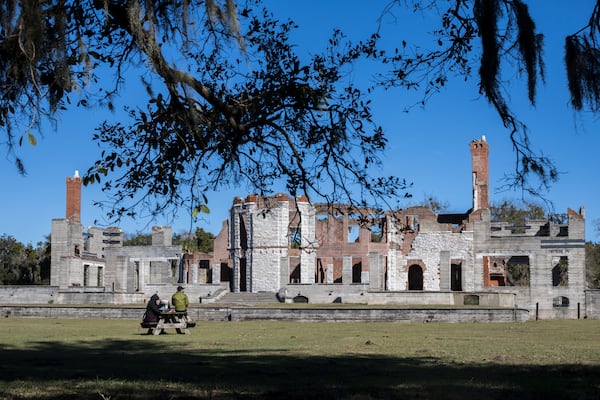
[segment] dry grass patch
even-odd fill
[[[600,398],[600,321],[544,321],[510,324],[319,323],[281,322],[272,321],[199,323],[190,335],[146,336],[136,320],[76,320],[3,318],[0,322],[1,363],[0,368],[0,398],[8,399],[254,399],[457,399]]]

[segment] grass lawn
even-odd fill
[[[190,335],[178,335],[173,331],[166,335],[150,336],[134,320],[94,320],[3,318],[0,322],[0,399],[244,399],[528,399],[600,399],[600,320],[544,321],[508,324],[313,323],[281,322],[200,322]]]

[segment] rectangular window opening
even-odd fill
[[[97,276],[97,286],[99,287],[103,286],[104,277],[103,272],[103,267],[99,266],[101,267],[98,267]]]
[[[383,242],[383,223],[381,222],[371,225],[370,230],[371,234],[370,236],[371,242],[375,243],[379,243]]]
[[[89,282],[89,272],[90,266],[88,265],[84,265],[84,271],[83,282],[83,286],[88,286]]]
[[[563,287],[568,286],[568,257],[564,256],[561,256],[558,261],[554,263],[552,270],[552,283],[554,287]]]
[[[486,286],[529,286],[530,282],[530,265],[528,256],[490,256],[484,258],[484,268],[486,275]]]
[[[296,249],[302,248],[301,247],[301,228],[299,227],[291,227],[290,230],[289,240],[290,242],[289,244],[291,248]]]

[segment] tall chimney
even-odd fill
[[[76,170],[73,177],[67,177],[66,180],[66,218],[72,222],[80,223],[81,197],[81,190],[82,180],[79,176],[79,172]]]
[[[476,211],[476,210],[489,208],[489,182],[488,159],[489,146],[484,135],[481,139],[473,140],[470,144],[472,159],[472,177],[473,199],[473,210]]]

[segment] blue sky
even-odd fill
[[[499,192],[503,177],[512,172],[515,160],[507,133],[494,111],[477,93],[477,76],[466,83],[459,78],[450,82],[445,90],[431,99],[424,109],[414,107],[408,114],[402,111],[415,98],[402,89],[380,94],[374,101],[375,118],[384,128],[391,144],[383,157],[385,175],[393,174],[413,182],[413,200],[401,202],[402,207],[418,203],[430,195],[447,204],[450,211],[463,212],[471,207],[471,173],[469,141],[485,135],[490,145],[490,178],[492,202],[520,198],[521,192]],[[563,176],[545,195],[553,202],[555,212],[565,213],[568,207],[578,210],[585,206],[587,240],[600,241],[600,236],[594,228],[594,221],[600,219],[600,191],[595,161],[600,147],[600,117],[584,113],[574,113],[570,108],[563,57],[564,36],[584,26],[595,0],[575,1],[548,0],[528,2],[539,31],[545,34],[546,83],[540,86],[535,109],[526,100],[526,86],[519,77],[508,75],[511,105],[529,129],[532,145],[554,161]],[[99,110],[71,110],[60,116],[55,131],[48,128],[36,146],[23,145],[18,151],[27,169],[27,176],[20,176],[10,160],[1,160],[0,177],[5,189],[0,199],[0,234],[7,234],[24,243],[36,244],[50,234],[52,219],[65,217],[65,179],[77,170],[84,172],[97,158],[99,150],[91,138],[95,129],[103,120],[116,121],[125,119],[118,107],[115,113]],[[308,52],[319,52],[333,27],[339,27],[353,38],[362,38],[377,28],[377,19],[387,0],[369,2],[355,0],[335,1],[269,1],[280,16],[288,15],[301,25],[293,41]],[[125,220],[119,225],[126,233],[149,232],[151,225],[172,225],[175,232],[185,232],[198,226],[217,234],[234,197],[249,194],[242,187],[209,195],[210,214],[195,223],[184,212],[174,221]],[[422,21],[403,14],[393,23],[389,18],[384,20],[381,33],[386,43],[404,39],[426,41],[428,15]],[[105,198],[98,187],[84,187],[82,193],[82,222],[85,226],[106,224],[101,210],[93,206],[93,201]],[[127,82],[119,105],[134,105],[140,101],[138,83]],[[353,71],[357,80],[366,79],[367,72],[357,68]]]

